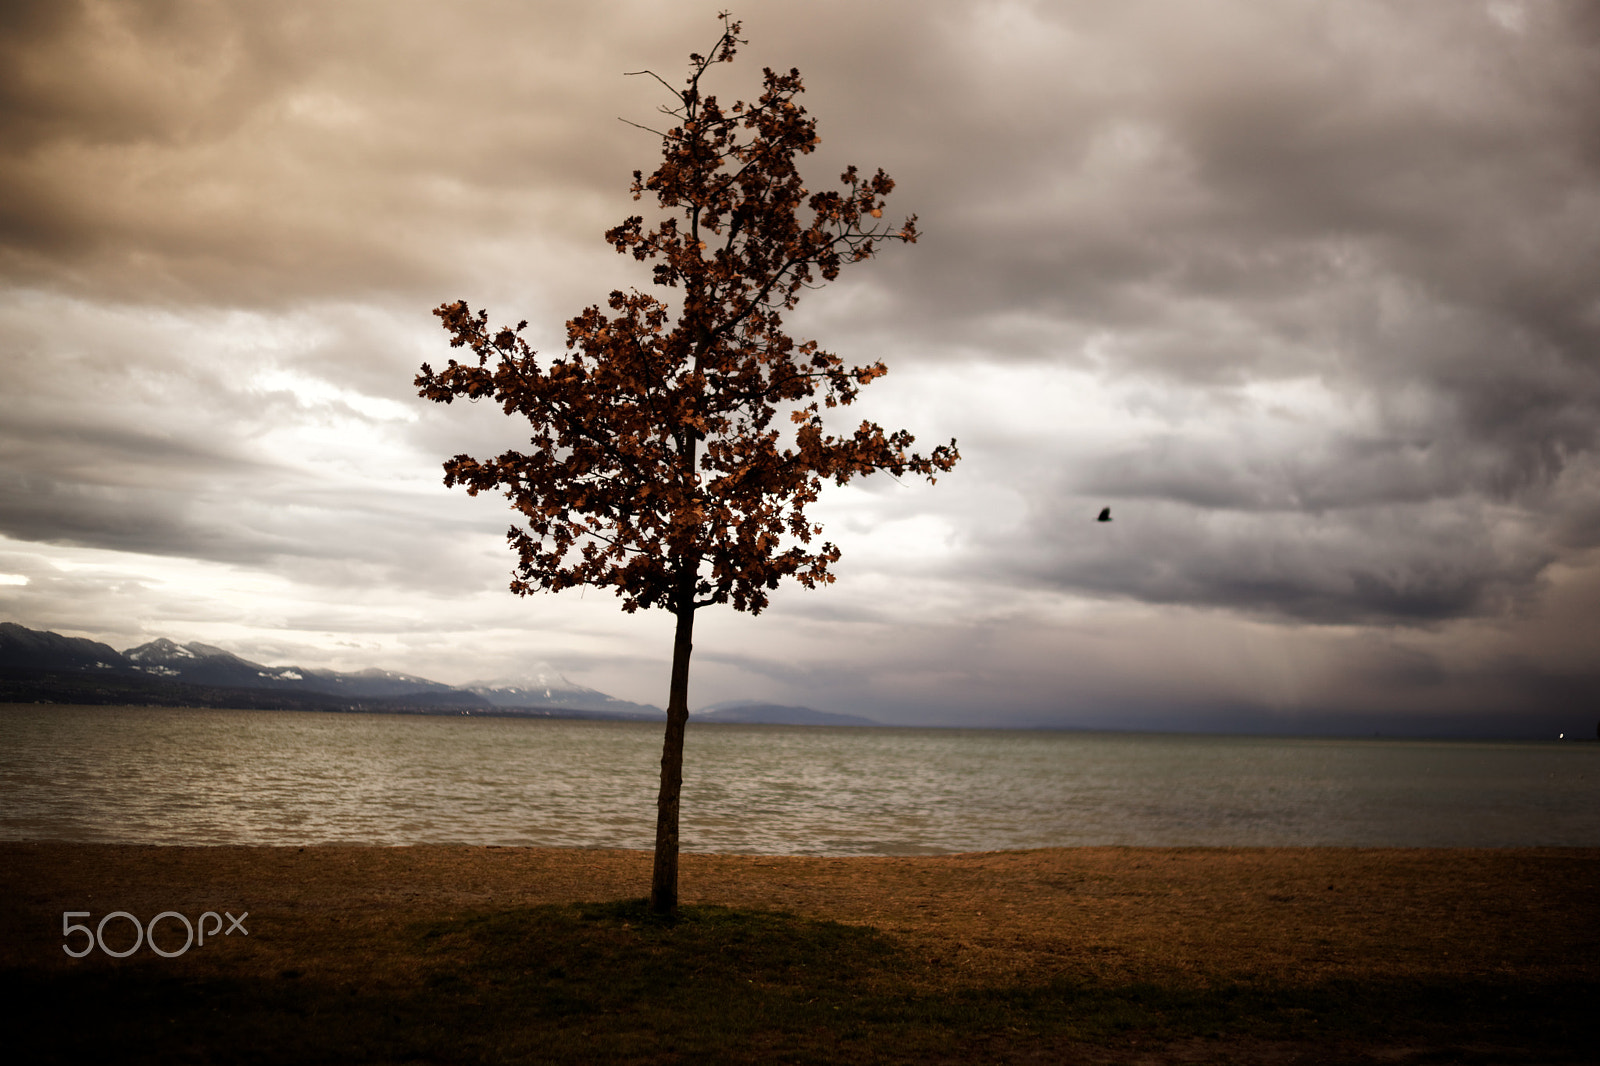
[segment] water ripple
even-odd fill
[[[1600,845],[1600,744],[1450,742],[955,730],[691,725],[686,746],[682,839],[685,850],[728,853],[904,855],[1069,845],[1356,845],[1439,846]],[[0,838],[187,844],[445,843],[645,848],[653,843],[661,726],[641,723],[18,705],[0,707]]]

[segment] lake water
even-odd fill
[[[829,855],[897,855],[1076,845],[1362,845],[1439,846],[1600,845],[1600,744],[1287,738],[974,730],[747,726],[690,724],[686,749],[682,842],[691,851]],[[645,848],[652,846],[661,726],[643,723],[102,707],[0,706],[0,838],[183,844],[444,843]]]

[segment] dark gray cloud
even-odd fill
[[[818,3],[741,11],[751,42],[736,65],[717,70],[720,95],[753,95],[760,65],[802,68],[824,143],[805,169],[818,188],[847,163],[889,169],[927,234],[810,297],[795,328],[855,362],[884,357],[894,372],[864,395],[861,412],[935,441],[958,435],[966,462],[931,492],[888,483],[830,496],[820,511],[846,554],[838,588],[779,599],[757,628],[716,624],[705,700],[753,695],[903,716],[920,703],[957,712],[1002,689],[1013,712],[1040,717],[1177,704],[1245,715],[1375,705],[1428,714],[1494,692],[1523,704],[1590,683],[1556,634],[1596,608],[1589,578],[1600,563],[1600,283],[1592,264],[1600,239],[1600,17],[1579,0],[1417,6],[1395,0],[1291,3]],[[650,120],[660,86],[621,73],[649,66],[670,78],[716,35],[711,15],[652,0],[583,5],[394,2],[213,4],[199,0],[9,3],[0,15],[0,533],[15,583],[0,585],[0,606],[26,625],[135,612],[179,637],[303,651],[330,641],[446,666],[475,645],[457,680],[506,672],[495,655],[623,665],[623,697],[658,701],[628,625],[608,629],[606,597],[505,603],[504,505],[441,490],[440,460],[514,446],[522,434],[490,407],[424,408],[409,385],[418,363],[448,356],[430,308],[462,296],[556,347],[565,317],[644,276],[598,238],[629,212],[628,172],[651,165],[656,145],[616,117]],[[1204,642],[1208,653],[1151,666],[1136,651],[1153,639]],[[1257,659],[1261,626],[1294,651]],[[1206,672],[1212,660],[1239,663],[1239,683]],[[1081,612],[1107,612],[1115,650]],[[1282,680],[1290,657],[1323,664]]]
[[[489,3],[447,9],[424,3],[325,5],[305,3],[217,5],[197,0],[110,0],[106,3],[57,5],[47,14],[25,5],[5,46],[6,150],[0,154],[0,269],[16,281],[141,300],[257,306],[351,294],[370,296],[446,286],[467,257],[512,259],[500,240],[518,244],[533,218],[548,242],[576,232],[597,234],[598,217],[582,206],[594,181],[625,188],[624,138],[608,127],[624,79],[594,77],[594,65],[621,66],[604,41],[631,32],[592,14]]]
[[[1586,264],[1600,240],[1600,163],[1590,101],[1600,94],[1596,23],[1581,5],[1416,8],[1377,3],[1291,6],[1265,12],[1214,4],[1192,19],[1163,18],[1162,5],[1120,5],[1112,16],[1071,5],[1029,12],[1040,35],[1057,34],[1058,77],[980,87],[976,63],[964,70],[976,99],[1014,103],[1031,135],[994,137],[995,107],[938,110],[939,140],[988,149],[945,153],[928,245],[941,253],[894,262],[901,299],[884,318],[917,324],[922,351],[1088,367],[1104,379],[1146,378],[1167,400],[1187,393],[1190,409],[1091,455],[1066,456],[1001,561],[1021,580],[1150,601],[1253,608],[1316,621],[1435,620],[1497,611],[1534,591],[1540,574],[1573,545],[1548,537],[1548,527],[1585,525],[1565,512],[1579,497],[1554,490],[1570,462],[1593,453],[1600,419],[1600,288]],[[1137,539],[1085,543],[1074,516],[1102,500],[1141,527]],[[1328,401],[1274,419],[1272,385],[1314,387]],[[1261,423],[1297,419],[1315,423],[1265,434]],[[1092,42],[1110,55],[1074,63]]]
[[[1496,515],[1459,507],[1347,509],[1337,513],[1232,513],[1160,503],[1144,506],[1137,502],[1115,509],[1117,532],[1075,536],[1076,552],[1055,551],[1029,561],[1025,547],[1015,556],[1025,580],[1109,596],[1128,596],[1151,603],[1205,605],[1322,623],[1432,623],[1487,613],[1500,614],[1536,592],[1538,575],[1556,558],[1535,536],[1508,544]],[[1084,508],[1049,510],[1033,530],[1060,530],[1069,524],[1087,527]]]

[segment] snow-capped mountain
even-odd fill
[[[222,693],[202,690],[226,690],[317,697],[309,706],[340,706],[339,701],[365,704],[377,701],[417,708],[490,709],[491,703],[465,690],[420,677],[375,668],[349,673],[287,665],[265,666],[201,641],[181,644],[162,637],[119,653],[103,643],[34,630],[10,622],[0,623],[0,671],[14,678],[57,674],[57,680],[41,688],[33,697],[89,699],[96,694],[82,686],[90,677],[114,684],[102,695],[136,701],[141,693],[155,694],[150,685],[167,685],[160,692],[164,702],[185,693],[205,705],[217,705],[228,698]],[[29,693],[18,687],[11,698],[27,698]],[[85,678],[62,686],[61,677]]]
[[[658,706],[623,700],[569,680],[547,662],[534,663],[526,674],[454,687],[417,676],[374,668],[349,673],[288,665],[266,666],[209,644],[157,638],[121,653],[102,643],[0,622],[0,700],[106,704],[152,702],[167,706],[257,707],[314,710],[363,710],[662,720],[666,713]],[[867,718],[750,701],[732,701],[697,710],[697,721],[783,724],[878,725]]]
[[[427,712],[654,719],[665,716],[659,708],[625,701],[571,682],[543,662],[523,677],[456,687],[413,675],[373,668],[350,673],[288,665],[265,666],[204,642],[179,643],[161,637],[119,653],[106,644],[0,622],[0,700],[94,703],[156,702],[165,705],[256,707],[338,710],[399,710]]]
[[[538,663],[526,674],[519,677],[474,682],[462,687],[485,699],[496,707],[507,709],[587,711],[626,716],[663,717],[665,712],[654,705],[632,703],[572,682],[546,663]]]
[[[124,655],[134,669],[146,674],[202,685],[301,691],[359,699],[399,697],[474,706],[487,705],[464,691],[429,679],[373,668],[354,673],[286,666],[264,666],[200,641],[180,645],[164,637],[125,651]]]
[[[295,687],[304,680],[304,674],[295,667],[268,668],[218,648],[198,642],[182,645],[165,638],[160,638],[127,650],[123,654],[134,669],[151,676],[180,679],[191,683],[243,687]]]

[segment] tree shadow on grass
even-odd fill
[[[324,980],[315,956],[270,976],[188,972],[153,958],[138,964],[0,973],[0,994],[26,1025],[16,1046],[26,1061],[323,1062],[757,1063],[1055,1061],[1074,1051],[1109,1060],[1164,1044],[1184,1044],[1193,1061],[1250,1061],[1252,1050],[1292,1047],[1299,1062],[1363,1061],[1373,1048],[1411,1048],[1399,1061],[1585,1062],[1594,984],[1549,986],[1487,981],[1333,982],[1293,988],[1257,983],[1110,984],[1063,979],[1007,986],[955,982],[876,930],[772,912],[685,906],[674,923],[652,917],[643,901],[513,909],[412,925],[370,967],[372,981]]]

